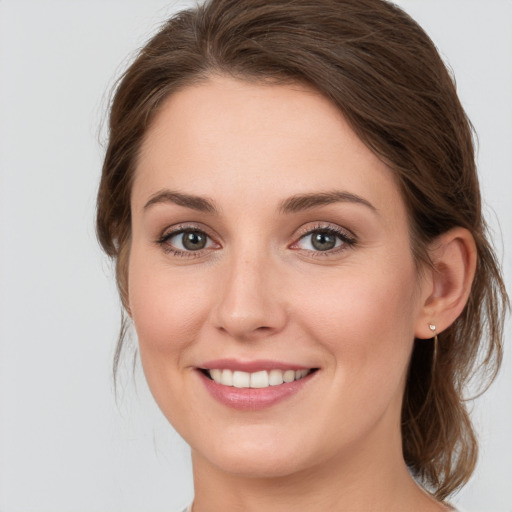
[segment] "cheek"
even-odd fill
[[[385,418],[394,426],[400,415],[403,394],[414,336],[413,312],[415,308],[414,287],[416,276],[414,268],[405,268],[392,272],[381,265],[378,269],[361,271],[353,268],[337,280],[332,282],[328,293],[317,293],[314,300],[310,297],[302,302],[302,330],[310,330],[309,335],[329,353],[333,364],[326,367],[331,379],[323,399],[332,406],[325,408],[323,422],[327,425],[336,425],[335,432],[346,440],[355,441]]]
[[[141,357],[177,354],[196,339],[208,309],[206,302],[209,294],[197,286],[197,282],[191,283],[190,280],[180,278],[179,271],[169,269],[165,265],[150,263],[151,259],[135,250],[131,255],[129,269],[129,302],[133,320],[139,342]],[[164,364],[166,359],[159,359]]]
[[[150,390],[156,402],[169,421],[179,432],[187,432],[191,427],[186,425],[190,403],[185,400],[190,367],[190,348],[199,337],[210,306],[205,302],[212,293],[207,293],[197,285],[200,281],[184,279],[176,269],[171,269],[142,251],[134,250],[131,255],[129,269],[129,300],[134,326],[137,334],[140,360]]]
[[[417,304],[415,285],[417,277],[413,263],[401,265],[387,264],[377,266],[354,267],[341,269],[337,278],[321,283],[317,282],[309,287],[314,293],[297,294],[301,319],[304,330],[308,330],[335,358],[340,378],[346,379],[346,386],[360,386],[366,382],[375,389],[388,383],[396,386],[406,370],[414,336],[414,321]]]

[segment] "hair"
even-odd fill
[[[474,154],[473,129],[459,101],[454,81],[429,37],[416,22],[394,4],[384,0],[213,0],[181,12],[169,19],[141,51],[119,81],[110,108],[109,137],[97,200],[97,234],[104,251],[116,261],[116,277],[123,306],[128,309],[127,281],[131,231],[130,194],[139,151],[149,126],[165,99],[178,90],[219,74],[262,83],[303,83],[323,94],[339,109],[361,140],[394,171],[410,218],[411,246],[416,263],[430,264],[427,249],[432,240],[458,225],[472,233],[477,247],[477,268],[469,299],[460,317],[439,336],[438,349],[434,352],[434,344],[415,339],[404,397],[401,422],[404,458],[414,477],[441,501],[467,482],[476,464],[477,442],[462,392],[477,372],[482,384],[490,384],[498,370],[502,356],[502,335],[508,300],[496,257],[488,240],[487,229],[483,216]],[[127,325],[124,314],[114,362],[114,375],[118,367]]]

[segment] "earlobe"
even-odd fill
[[[425,339],[433,337],[428,325],[435,323],[438,334],[449,327],[462,312],[467,302],[470,292],[476,269],[477,256],[474,238],[468,230],[458,226],[440,236],[431,244],[429,252],[432,263],[430,286],[421,311],[416,329],[416,337]]]

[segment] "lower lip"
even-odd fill
[[[280,402],[293,395],[298,393],[313,377],[318,372],[313,372],[299,380],[275,386],[271,386],[264,388],[238,388],[219,384],[205,376],[201,371],[197,371],[206,388],[209,392],[216,400],[225,405],[238,410],[252,411],[264,409]]]

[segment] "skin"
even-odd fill
[[[142,363],[151,392],[165,416],[191,446],[195,481],[194,512],[270,510],[347,511],[431,511],[448,509],[425,493],[409,475],[401,452],[400,413],[408,363],[415,337],[431,338],[428,324],[436,319],[439,333],[462,309],[471,277],[470,240],[460,229],[439,242],[434,256],[459,262],[457,268],[444,263],[445,273],[418,272],[411,251],[407,212],[391,171],[358,138],[336,108],[318,93],[297,85],[263,85],[214,76],[201,84],[188,87],[168,98],[146,134],[138,162],[132,193],[132,237],[129,266],[129,308],[138,336]],[[320,369],[297,394],[260,411],[237,411],[212,399],[196,370],[206,361],[220,358],[277,360]],[[369,204],[346,199],[283,214],[279,207],[291,196],[336,191],[351,193]],[[169,250],[182,248],[180,235],[162,240],[174,227],[199,229],[209,236],[206,248],[178,255]],[[338,247],[330,251],[315,250],[307,233],[320,227],[340,229],[355,241],[352,245],[337,239]],[[158,196],[164,189],[208,199],[218,212],[201,211]]]

